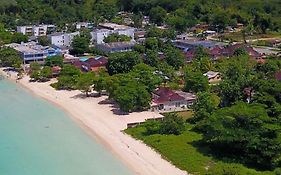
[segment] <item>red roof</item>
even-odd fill
[[[178,101],[185,100],[185,98],[176,93],[172,90],[166,87],[161,87],[159,88],[152,93],[158,97],[154,97],[153,100],[154,103],[162,103],[174,101]]]
[[[214,57],[218,57],[222,56],[223,48],[219,47],[220,46],[216,46],[210,50],[208,51],[210,52],[208,52],[210,56]]]
[[[89,58],[86,62],[85,60],[84,65],[91,68],[96,67],[101,67],[106,66],[106,65],[108,61],[105,57],[100,57],[96,58]]]
[[[102,67],[105,67],[108,62],[107,58],[105,57],[98,57],[94,58],[90,58],[85,61],[82,61],[78,60],[71,63],[76,67],[80,69],[85,69],[87,71],[91,71],[89,70],[95,71]]]

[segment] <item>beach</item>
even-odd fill
[[[24,87],[36,95],[50,102],[59,107],[69,114],[75,122],[81,126],[84,130],[105,147],[114,155],[118,158],[136,174],[143,175],[183,175],[188,173],[177,168],[166,160],[162,158],[160,154],[157,153],[152,149],[140,141],[134,139],[122,131],[126,128],[128,123],[137,122],[141,122],[148,118],[156,118],[160,117],[160,114],[153,112],[145,112],[131,113],[127,115],[122,115],[112,103],[109,103],[106,96],[98,97],[86,97],[79,91],[57,91],[50,86],[51,82],[41,83],[29,82],[29,76],[24,76],[23,79],[19,80],[18,84]],[[11,76],[13,80],[16,76],[12,74]],[[0,71],[4,73],[6,76],[6,72]]]

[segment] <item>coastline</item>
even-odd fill
[[[186,175],[187,173],[177,168],[162,157],[152,149],[141,142],[122,132],[126,127],[128,122],[133,120],[142,121],[146,118],[152,118],[157,117],[158,113],[150,112],[133,113],[128,115],[120,115],[116,114],[116,110],[112,104],[106,102],[106,97],[92,98],[94,97],[86,98],[82,97],[80,91],[57,91],[50,86],[50,82],[42,83],[29,83],[29,77],[24,76],[24,78],[18,81],[18,84],[29,91],[33,94],[48,101],[63,110],[81,127],[90,135],[127,166],[134,174],[145,175]],[[15,81],[16,76],[11,74],[10,80]],[[7,73],[0,70],[0,74],[7,76]]]

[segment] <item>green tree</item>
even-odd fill
[[[278,135],[280,134],[280,125],[273,122],[271,118],[267,114],[263,106],[264,105],[250,104],[240,102],[235,105],[221,109],[212,114],[212,115],[197,126],[202,129],[204,134],[203,141],[208,144],[214,149],[226,155],[239,159],[243,162],[252,164],[264,169],[273,169],[280,164],[281,143]]]
[[[151,98],[150,95],[146,89],[147,88],[143,85],[139,84],[135,82],[130,82],[125,86],[119,86],[114,93],[115,94],[114,98],[117,103],[122,111],[127,112],[131,112],[133,111],[147,109],[150,105]]]
[[[210,116],[214,110],[215,111],[217,109],[220,103],[220,101],[219,97],[215,95],[208,92],[200,92],[195,96],[197,96],[196,100],[192,106],[192,108],[194,112],[194,118],[191,120],[198,122],[196,121],[200,121]]]
[[[24,43],[28,41],[28,37],[27,36],[22,34],[23,33],[17,33],[17,32],[13,34],[12,37],[11,42],[18,43],[20,44],[21,42],[25,42]]]
[[[70,53],[76,55],[81,55],[89,51],[89,47],[90,41],[87,37],[77,36],[75,36],[73,40],[71,46],[72,44],[72,50],[70,50]]]
[[[162,79],[159,75],[155,74],[155,69],[145,64],[141,63],[133,67],[133,69],[130,73],[134,79],[135,79],[140,83],[146,86],[147,91],[150,93],[158,86],[161,84],[162,80]]]
[[[56,66],[63,67],[63,58],[64,60],[63,56],[58,55],[56,56],[47,57],[45,60],[45,66],[53,67]]]
[[[38,43],[43,46],[49,46],[51,43],[49,39],[45,36],[39,36],[38,39]]]
[[[160,60],[158,56],[158,52],[154,50],[147,50],[146,53],[144,61],[144,63],[153,67],[158,67],[160,63]]]
[[[159,6],[155,7],[153,7],[150,11],[149,15],[151,22],[152,22],[158,25],[162,25],[167,14],[167,11],[161,7]]]
[[[171,134],[178,135],[182,133],[185,129],[184,122],[182,118],[180,117],[175,113],[169,113],[164,117],[162,123],[161,121],[160,132],[162,134]]]
[[[157,51],[158,49],[158,39],[154,37],[148,37],[150,38],[146,38],[145,43],[145,48],[151,50]]]
[[[161,123],[158,121],[151,119],[152,120],[147,120],[144,125],[144,126],[146,130],[146,134],[149,135],[158,134],[160,133]]]
[[[11,48],[0,48],[0,65],[4,66],[5,67],[13,67],[19,69],[21,66],[23,61],[22,60],[18,52],[15,50]]]
[[[41,69],[41,65],[37,62],[34,62],[30,63],[30,68],[31,72],[38,71]]]
[[[209,85],[208,78],[205,76],[200,72],[196,72],[186,71],[185,76],[185,81],[184,90],[188,92],[203,92],[208,90],[209,89]]]
[[[77,82],[81,74],[81,71],[77,68],[71,65],[65,65],[62,69],[58,78],[58,82],[54,85],[53,85],[56,89],[63,90],[63,89],[67,90],[76,89]]]
[[[40,72],[40,77],[41,81],[46,81],[50,80],[51,77],[52,79],[52,71],[51,67],[47,66],[45,66]]]
[[[78,89],[85,93],[87,97],[89,96],[89,92],[92,90],[92,86],[93,86],[95,81],[95,77],[93,72],[86,72],[88,73],[84,73],[80,75],[77,81],[77,86],[76,84],[77,89]]]
[[[142,62],[142,61],[139,54],[136,52],[125,52],[121,53],[115,53],[110,55],[108,60],[107,69],[109,74],[112,75],[120,73],[126,73],[132,70],[133,67],[138,64]]]
[[[173,67],[177,70],[178,70],[184,65],[185,61],[185,59],[183,54],[179,49],[172,47],[170,47],[165,50],[165,60],[169,65]]]

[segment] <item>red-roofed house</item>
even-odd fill
[[[108,61],[106,57],[100,56],[93,58],[89,58],[81,60],[77,60],[71,63],[75,66],[80,69],[84,71],[96,71],[100,69],[101,68],[105,68]]]
[[[184,110],[190,106],[192,105],[196,98],[196,97],[194,94],[188,93],[181,91],[175,91],[170,89],[170,88],[165,87],[161,87],[157,89],[152,93],[152,107],[151,107],[154,112],[154,110],[161,111],[179,111]]]

